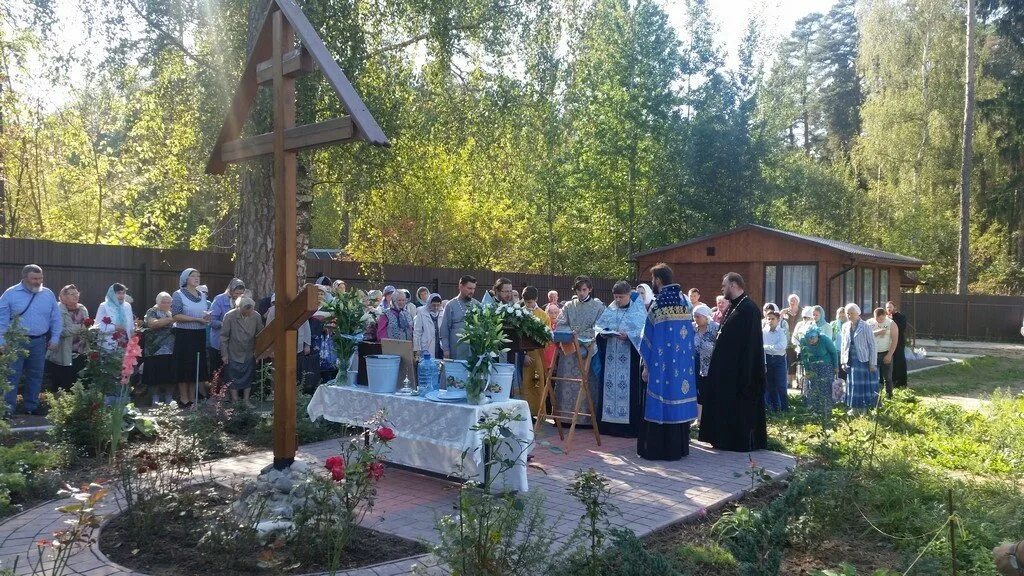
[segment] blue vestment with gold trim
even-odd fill
[[[678,284],[663,286],[648,314],[641,340],[640,352],[648,372],[646,390],[644,419],[648,421],[661,424],[675,424],[693,421],[697,419],[696,374],[694,363],[694,327],[689,300],[682,293]]]

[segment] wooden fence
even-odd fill
[[[0,290],[19,282],[22,268],[26,263],[35,263],[44,268],[44,283],[56,293],[66,284],[75,284],[81,291],[81,301],[93,314],[112,282],[126,284],[134,300],[133,307],[136,315],[141,316],[152,305],[155,295],[161,291],[174,292],[181,269],[192,267],[201,271],[203,281],[213,294],[223,291],[233,276],[234,263],[230,253],[62,243],[41,240],[0,238]],[[458,279],[464,274],[474,275],[478,281],[477,298],[500,276],[507,276],[518,290],[527,285],[535,285],[540,292],[542,305],[549,290],[556,289],[563,300],[571,297],[572,277],[554,275],[498,272],[491,270],[466,270],[415,266],[367,264],[307,258],[306,269],[310,282],[321,273],[333,278],[345,280],[349,287],[369,289],[391,284],[414,293],[419,286],[425,286],[447,298],[457,294]],[[594,278],[595,294],[605,302],[610,301],[614,280]]]
[[[991,341],[1020,343],[1022,339],[1020,331],[1024,312],[1024,296],[972,295],[964,296],[949,294],[903,293],[901,308],[916,331],[916,337],[947,340]]]

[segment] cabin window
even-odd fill
[[[881,269],[879,272],[879,288],[878,292],[879,296],[878,301],[880,306],[884,306],[889,300],[889,269]]]
[[[716,255],[716,251],[714,246],[710,246],[706,248],[706,254],[708,257],[712,257]]]
[[[817,304],[817,264],[800,264],[798,265],[765,265],[765,287],[764,302],[774,302],[781,308],[785,308],[788,304],[788,295],[797,294],[800,298],[802,307]]]
[[[856,302],[856,269],[852,269],[843,274],[842,280],[842,300],[841,304],[844,306],[849,303]]]
[[[864,315],[873,314],[874,304],[874,270],[869,268],[861,268],[861,298],[860,307]]]

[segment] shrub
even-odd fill
[[[375,504],[377,492],[377,484],[384,476],[384,466],[382,457],[389,448],[389,442],[395,438],[394,430],[386,425],[383,411],[366,423],[367,432],[344,443],[342,453],[326,459],[324,467],[330,475],[308,472],[299,487],[293,489],[306,494],[305,504],[295,511],[294,521],[297,528],[289,540],[294,553],[308,562],[323,561],[332,574],[340,567],[346,549],[358,525]]]
[[[57,480],[54,473],[61,463],[61,456],[58,451],[30,442],[22,442],[12,447],[0,447],[0,513],[6,512],[12,503],[19,503],[33,497],[52,495],[57,488]]]
[[[552,568],[548,573],[564,576],[682,576],[664,556],[648,551],[641,540],[631,531],[617,528],[609,532],[611,539],[610,546],[602,553],[600,563],[595,567],[586,556],[574,556],[567,561]]]
[[[453,576],[493,576],[547,574],[550,566],[563,558],[562,550],[556,548],[552,528],[546,521],[542,496],[534,491],[520,496],[490,494],[469,484],[461,489],[455,514],[441,518],[437,524],[439,543],[434,549],[434,554],[447,565]],[[581,554],[579,564],[589,567],[589,559]]]
[[[104,405],[103,393],[99,389],[87,388],[80,382],[76,382],[69,390],[61,391],[57,396],[47,416],[52,425],[49,435],[57,443],[67,448],[70,457],[86,457],[101,454],[109,440],[110,412]]]

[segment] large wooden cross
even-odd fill
[[[273,153],[275,205],[274,280],[276,299],[275,318],[257,335],[255,355],[274,347],[274,385],[273,434],[274,467],[281,470],[293,464],[297,446],[296,429],[297,330],[318,308],[317,291],[309,285],[299,294],[297,283],[297,152],[309,148],[360,140],[379,146],[389,146],[389,141],[294,0],[270,0],[262,17],[259,33],[207,166],[207,173],[224,174],[227,164]],[[349,115],[309,125],[295,126],[295,77],[312,71],[318,67],[335,91]],[[273,94],[274,132],[243,139],[239,137],[261,84],[270,86]],[[300,46],[294,45],[297,34]]]

